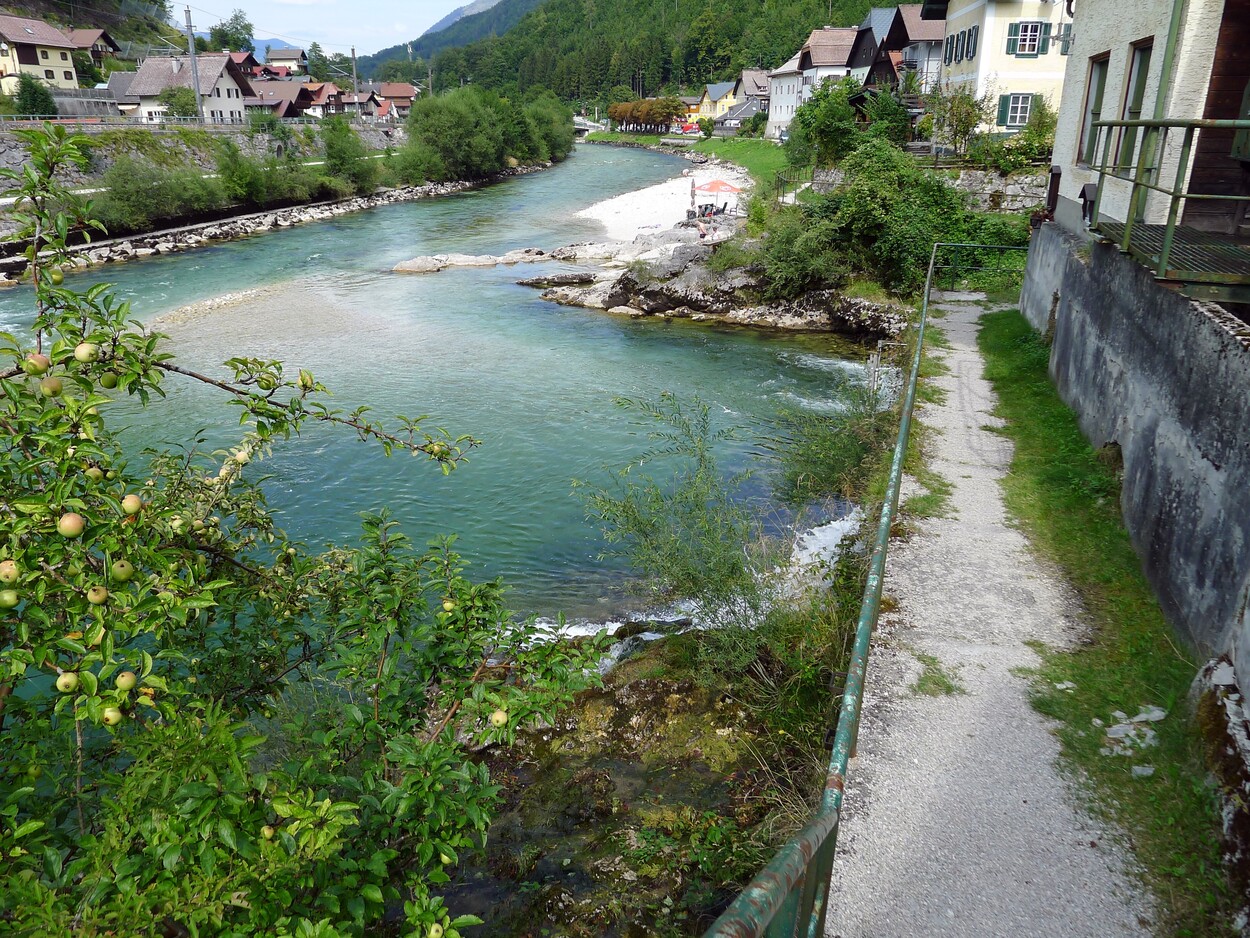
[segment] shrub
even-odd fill
[[[356,193],[364,193],[372,191],[376,184],[377,168],[369,157],[367,149],[355,131],[345,119],[334,117],[323,120],[320,128],[325,151],[325,170],[332,177],[346,181]]]
[[[169,170],[123,155],[103,175],[101,183],[107,190],[95,205],[98,218],[110,232],[121,233],[149,230],[157,223],[186,215],[219,209],[227,203],[227,196],[221,180],[202,177],[198,169]]]
[[[49,116],[56,115],[58,111],[55,99],[48,87],[27,73],[21,72],[18,76],[18,87],[14,102],[15,114],[26,116]]]
[[[191,118],[200,116],[200,103],[193,89],[186,87],[167,87],[161,91],[157,98],[159,102],[164,105],[169,116],[180,118]]]
[[[713,135],[715,128],[714,119],[705,117],[699,119],[697,123],[704,138],[707,139]]]

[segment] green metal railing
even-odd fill
[[[1191,201],[1250,202],[1250,196],[1224,193],[1197,193],[1186,191],[1189,172],[1200,134],[1207,130],[1235,131],[1235,147],[1246,147],[1246,156],[1250,159],[1250,147],[1242,141],[1250,138],[1250,120],[1143,120],[1099,120],[1092,125],[1095,136],[1089,154],[1101,153],[1100,161],[1092,167],[1098,171],[1097,193],[1093,204],[1092,227],[1099,230],[1106,180],[1110,177],[1131,183],[1128,209],[1121,232],[1117,223],[1115,233],[1122,251],[1132,254],[1134,229],[1144,224],[1146,205],[1150,191],[1168,196],[1167,218],[1157,253],[1152,242],[1149,256],[1138,260],[1148,260],[1157,277],[1166,279],[1170,269],[1182,204]],[[1175,171],[1170,185],[1161,184],[1162,158],[1168,151],[1169,135],[1180,131],[1181,141]]]
[[[890,532],[897,509],[904,461],[908,446],[931,293],[937,271],[987,271],[1023,274],[1023,264],[1009,268],[989,266],[986,253],[1023,259],[1024,247],[937,243],[931,253],[915,340],[915,348],[901,410],[900,423],[868,572],[821,802],[813,819],[782,846],[771,862],[754,878],[703,936],[709,938],[822,938],[827,910],[827,892],[835,852],[848,761],[855,752],[870,644],[878,619]],[[949,255],[948,263],[938,262]]]
[[[782,201],[789,190],[797,190],[802,184],[811,182],[813,178],[814,166],[807,166],[803,167],[793,167],[777,171],[774,180],[775,200]]]

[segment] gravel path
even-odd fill
[[[1079,807],[1079,795],[1056,769],[1059,747],[1046,722],[1027,702],[1027,679],[1014,672],[1038,662],[1026,639],[1057,645],[1071,642],[1079,629],[1061,583],[1032,557],[1020,532],[1008,524],[998,484],[1010,464],[1011,442],[985,428],[1002,423],[990,413],[995,402],[976,345],[977,318],[985,312],[970,295],[946,294],[938,308],[948,313],[938,324],[953,346],[943,354],[951,373],[934,382],[948,393],[944,404],[921,409],[922,422],[935,429],[931,466],[953,485],[948,518],[925,521],[911,539],[891,545],[884,591],[898,602],[898,610],[884,618],[871,654],[859,751],[849,770],[843,825],[832,880],[827,935],[834,938],[912,936],[1112,936],[1149,934],[1150,900],[1126,872],[1125,850]],[[917,654],[933,657],[965,690],[932,698],[912,690],[923,668]]]

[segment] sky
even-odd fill
[[[263,48],[264,40],[270,37],[305,48],[316,40],[327,54],[338,52],[350,55],[350,47],[355,44],[357,55],[363,55],[416,38],[445,15],[470,0],[313,0],[198,0],[201,5],[191,2],[192,22],[197,32],[206,32],[215,24],[229,17],[235,8],[242,9],[254,26],[257,46]],[[175,0],[173,7],[175,21],[180,25],[184,22],[187,0]]]

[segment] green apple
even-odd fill
[[[57,530],[63,537],[70,538],[80,537],[85,529],[86,522],[82,515],[75,512],[69,512],[64,514],[58,519],[57,526]]]
[[[60,286],[64,280],[64,274],[60,269],[53,267],[47,273],[47,277],[53,286]]]
[[[51,359],[46,355],[38,353],[33,353],[24,360],[22,366],[23,370],[29,375],[36,376],[45,374],[51,367]]]
[[[442,925],[438,923],[432,923],[428,932],[428,938],[442,938],[444,933],[444,929]]]
[[[123,720],[123,715],[120,709],[116,707],[105,707],[102,713],[102,718],[105,725],[112,726],[118,725]]]
[[[88,363],[96,361],[99,356],[99,346],[88,342],[83,342],[76,345],[73,354],[74,359],[80,363]]]
[[[85,471],[85,475],[91,482],[99,482],[103,480],[105,476],[105,474],[103,470],[96,466],[91,466]]]
[[[111,371],[105,371],[100,376],[99,380],[100,384],[103,388],[111,390],[117,387],[119,379],[117,374]]]
[[[0,583],[11,584],[17,581],[20,576],[20,569],[15,561],[10,559],[8,560],[0,561]]]
[[[134,672],[128,670],[119,673],[115,679],[115,684],[118,689],[125,692],[132,690],[136,685],[137,681],[137,677]]]
[[[46,377],[40,383],[40,390],[43,395],[47,397],[56,397],[62,394],[64,387],[62,380],[57,377]]]
[[[451,612],[456,608],[456,604],[454,600],[449,599],[445,599],[442,603],[442,607],[445,612]]]
[[[16,590],[10,589],[0,590],[0,609],[11,609],[15,607],[19,604],[20,598]]]
[[[127,582],[134,576],[135,570],[134,566],[128,561],[124,559],[119,559],[111,565],[110,572],[112,579],[117,582],[123,583]]]
[[[63,693],[71,693],[77,689],[79,685],[79,678],[77,672],[67,671],[61,673],[56,680],[56,686],[58,690]]]
[[[262,826],[261,833],[262,837],[266,840],[272,840],[275,835],[275,829],[269,825]]]
[[[508,712],[502,709],[497,709],[490,715],[490,722],[493,727],[498,728],[502,728],[508,723],[509,717]]]
[[[129,494],[122,499],[121,506],[124,513],[129,516],[135,515],[143,508],[143,502],[139,495],[133,494]]]
[[[96,585],[88,589],[87,594],[88,602],[93,605],[101,605],[108,601],[109,593],[107,588],[101,585]]]

